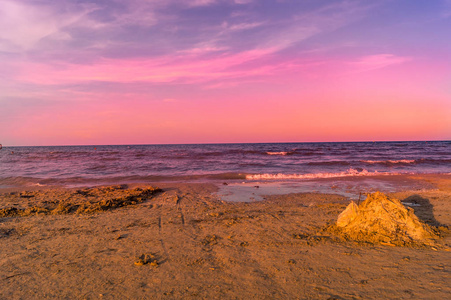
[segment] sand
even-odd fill
[[[65,299],[352,299],[447,299],[451,293],[451,235],[449,231],[451,223],[451,175],[418,177],[414,180],[427,180],[434,187],[425,190],[405,191],[390,194],[413,208],[419,219],[438,230],[439,236],[433,245],[410,247],[349,240],[329,230],[335,223],[339,214],[349,205],[350,199],[341,195],[312,193],[294,193],[283,195],[270,195],[263,201],[248,203],[222,201],[218,195],[218,186],[206,183],[163,183],[92,189],[50,189],[11,193],[5,190],[0,196],[0,209],[15,207],[16,215],[4,213],[0,220],[0,299],[35,299],[52,298]],[[72,209],[54,211],[60,202],[72,205]],[[105,203],[116,203],[119,198],[133,200],[112,207]],[[80,207],[97,207],[98,209],[77,209]],[[153,192],[139,194],[148,189]]]

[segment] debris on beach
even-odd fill
[[[140,266],[148,264],[155,267],[159,265],[157,260],[153,254],[142,254],[141,256],[137,257],[137,258],[134,264],[138,266]]]
[[[216,245],[217,244],[219,239],[220,239],[217,235],[213,234],[214,235],[207,235],[201,242],[201,243],[203,246],[207,246]]]
[[[376,243],[395,246],[410,246],[414,245],[421,246],[427,245],[432,246],[438,237],[435,233],[432,227],[424,223],[414,214],[414,210],[409,207],[405,207],[398,199],[389,197],[381,192],[376,192],[368,195],[367,199],[357,206],[353,201],[338,217],[335,228],[345,239],[364,242]]]
[[[54,189],[30,192],[12,193],[0,195],[0,218],[9,217],[20,217],[41,214],[69,214],[73,213],[80,214],[89,214],[137,204],[143,202],[162,190],[155,187],[136,188],[130,189],[124,185],[110,186],[80,189],[78,190]],[[25,198],[29,201],[21,201],[17,198]],[[8,206],[3,208],[5,201]]]

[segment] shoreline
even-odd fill
[[[138,203],[90,213],[73,212],[0,218],[0,279],[3,284],[0,297],[10,299],[31,298],[71,298],[98,299],[134,298],[213,298],[240,299],[252,297],[262,299],[277,298],[342,299],[411,298],[419,299],[446,298],[451,292],[449,252],[451,241],[449,232],[444,234],[438,243],[444,247],[430,248],[395,247],[342,240],[324,230],[336,221],[338,215],[350,202],[349,198],[335,194],[309,193],[302,192],[270,195],[264,201],[248,202],[230,202],[222,200],[217,193],[221,187],[210,183],[182,183],[166,182],[152,185],[164,190]],[[443,226],[451,226],[451,175],[429,175],[414,179],[432,188],[409,191],[398,191],[392,194],[402,200],[416,194],[430,202],[434,220]],[[55,200],[79,201],[73,197],[78,189],[55,189]],[[41,189],[48,192],[41,200],[37,191],[34,197],[20,199],[28,201],[51,201],[52,189]],[[79,189],[78,197],[85,195],[90,202],[102,201],[100,196],[87,196],[93,189]],[[100,188],[97,192],[103,195],[121,195],[123,189],[118,188],[107,193]],[[145,188],[150,185],[132,184],[126,189]],[[2,192],[1,208],[7,206]]]
[[[318,192],[335,193],[346,192],[346,188],[352,185],[356,188],[362,193],[374,191],[377,187],[385,192],[393,192],[404,189],[414,190],[417,189],[430,189],[437,185],[443,179],[451,178],[451,173],[439,173],[413,174],[389,174],[365,176],[349,176],[326,178],[286,179],[261,179],[229,178],[211,179],[213,178],[179,179],[170,180],[166,179],[158,180],[107,180],[101,179],[84,180],[78,184],[70,183],[41,184],[37,183],[32,184],[0,185],[0,193],[10,192],[31,191],[53,189],[69,189],[92,188],[106,186],[125,184],[132,186],[141,185],[145,185],[151,183],[155,185],[165,185],[189,183],[190,184],[212,184],[218,186],[219,189],[224,186],[230,185],[235,186],[266,186],[278,188],[284,187],[288,194],[296,188],[302,192]],[[336,184],[346,184],[349,186],[340,188]],[[329,188],[318,189],[317,187],[325,187],[331,187]]]

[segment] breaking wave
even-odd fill
[[[400,173],[380,172],[376,171],[372,172],[364,169],[358,169],[360,170],[350,168],[347,171],[335,173],[324,173],[302,174],[281,174],[283,173],[275,174],[250,174],[246,175],[246,180],[272,180],[295,179],[313,179],[330,178],[345,177],[368,176],[396,175],[402,174]]]
[[[361,162],[372,164],[388,164],[386,163],[393,164],[409,164],[414,163],[417,161],[415,160],[409,160],[404,159],[400,160],[361,160]]]
[[[283,152],[266,152],[266,154],[271,155],[280,155],[284,156],[288,154],[288,152],[281,151]]]

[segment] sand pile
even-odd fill
[[[387,197],[384,193],[376,192],[367,196],[367,199],[358,206],[353,201],[339,216],[336,225],[336,229],[347,239],[358,241],[402,246],[409,245],[434,245],[437,236],[429,225],[422,223],[411,208],[406,208],[398,199]]]

